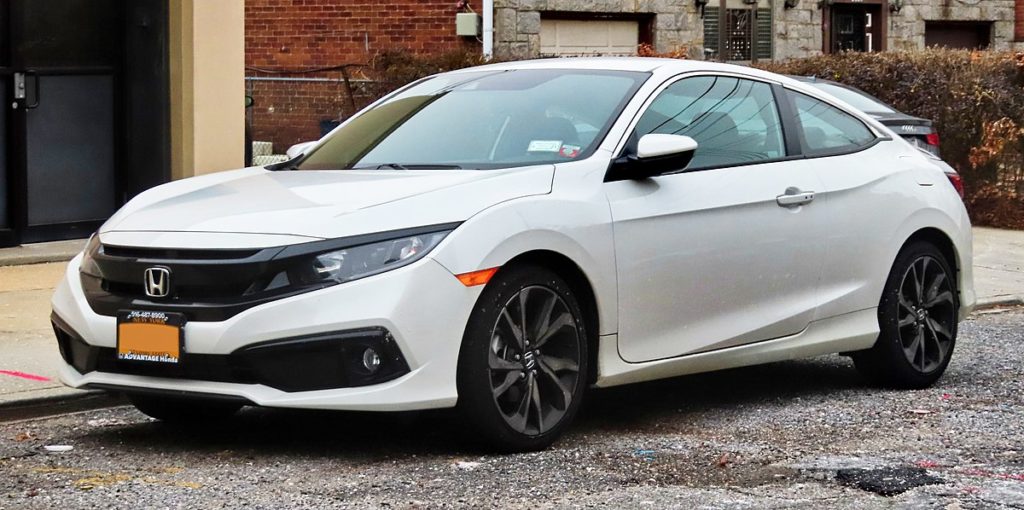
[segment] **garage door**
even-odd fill
[[[573,20],[543,19],[541,23],[541,54],[546,55],[570,56],[575,55],[636,55],[639,39],[639,21],[601,20]]]

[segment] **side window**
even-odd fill
[[[671,85],[658,96],[641,118],[635,130],[636,140],[649,133],[686,135],[698,141],[698,148],[688,169],[695,169],[752,163],[786,156],[779,114],[770,85],[749,80],[718,76],[702,76],[681,80]]]
[[[809,154],[827,152],[831,153],[856,149],[869,143],[875,139],[875,135],[858,119],[835,107],[806,95],[790,91],[794,99],[794,105],[800,126],[799,133],[804,150]]]

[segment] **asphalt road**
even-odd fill
[[[834,356],[687,377],[589,393],[584,413],[571,433],[547,452],[493,457],[463,443],[459,421],[445,413],[389,415],[249,410],[225,425],[188,430],[169,428],[125,407],[0,424],[0,508],[143,508],[440,507],[817,508],[1024,508],[1024,347],[1024,310],[979,315],[962,324],[960,343],[949,371],[935,388],[907,393],[865,387],[846,358]],[[72,445],[71,452],[48,453],[46,445]]]

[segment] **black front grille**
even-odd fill
[[[210,249],[206,250],[198,249],[174,249],[129,247],[113,245],[103,245],[103,252],[112,257],[143,259],[174,260],[223,260],[244,259],[255,256],[261,250]]]
[[[307,273],[313,270],[307,256],[287,258],[274,258],[285,249],[280,247],[257,250],[182,250],[130,248],[101,245],[90,246],[88,258],[83,262],[80,277],[85,296],[94,312],[112,317],[122,310],[147,310],[184,313],[189,321],[223,321],[253,306],[327,286],[330,282],[312,280]],[[154,266],[169,269],[169,294],[163,297],[148,297],[145,291],[145,271]],[[301,268],[308,268],[305,274],[295,274]]]
[[[178,364],[122,361],[116,358],[116,349],[89,345],[62,320],[54,314],[51,318],[62,358],[80,373],[98,372],[166,378],[242,384],[260,384],[287,392],[309,391],[379,384],[399,377],[409,372],[408,364],[388,331],[383,328],[369,328],[283,339],[248,346],[225,355],[183,353]],[[376,349],[382,364],[372,374],[362,366],[363,353],[368,348]]]

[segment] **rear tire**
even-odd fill
[[[520,266],[502,270],[486,287],[478,300],[465,331],[458,366],[458,409],[480,439],[490,448],[505,452],[540,451],[553,443],[572,422],[580,406],[588,379],[588,334],[579,303],[566,282],[551,270],[537,266]]]
[[[170,423],[181,424],[199,424],[214,421],[226,420],[239,411],[243,406],[237,403],[208,400],[138,394],[127,395],[131,403],[142,413],[153,418]]]
[[[930,386],[944,373],[950,361],[956,342],[959,309],[956,274],[943,254],[933,244],[918,241],[904,248],[897,257],[886,283],[878,310],[880,336],[872,349],[851,354],[856,368],[873,383],[890,388],[917,389]]]

